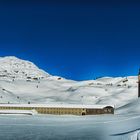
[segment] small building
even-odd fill
[[[3,110],[7,110],[7,115],[10,109],[11,110],[15,110],[16,112],[21,110],[22,112],[23,110],[30,111],[35,110],[37,113],[42,114],[46,114],[63,115],[69,115],[67,114],[76,115],[93,115],[110,114],[114,114],[114,107],[109,105],[80,105],[66,104],[68,105],[62,104],[55,105],[53,104],[0,104],[0,114]]]

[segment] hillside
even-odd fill
[[[42,70],[41,70],[35,65],[31,62],[19,59],[13,56],[9,57],[0,57],[0,77],[1,81],[2,79],[6,80],[17,79],[15,80],[20,79],[22,80],[25,79],[42,78],[45,78],[49,76],[49,74]]]
[[[120,77],[114,78],[110,77],[106,77],[95,80],[83,81],[79,82],[65,79],[61,77],[56,76],[52,76],[40,69],[31,62],[22,60],[15,57],[4,57],[0,59],[0,103],[29,103],[27,102],[34,103],[63,103],[86,104],[113,104],[117,108],[124,105],[134,101],[137,99],[137,77],[133,76],[129,77]]]

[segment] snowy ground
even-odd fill
[[[40,140],[57,139],[64,140],[75,139],[84,140],[88,139],[95,140],[140,140],[140,99],[137,99],[137,76],[123,77],[118,77],[114,78],[110,77],[104,77],[99,79],[86,81],[79,81],[68,80],[58,76],[53,76],[42,70],[41,70],[31,62],[22,60],[15,57],[5,57],[0,59],[0,103],[8,103],[27,104],[28,102],[32,103],[55,104],[53,103],[62,104],[86,104],[90,105],[101,104],[108,104],[115,105],[115,115],[91,116],[86,116],[82,117],[78,116],[52,116],[48,115],[44,116],[43,115],[27,116],[22,115],[18,116],[12,115],[9,116],[5,115],[0,115],[0,140],[23,140]]]
[[[0,118],[0,140],[138,140],[140,137],[139,138],[140,128],[140,115],[128,115],[124,116],[118,115],[112,116],[114,115],[92,116],[86,116],[82,117],[78,116],[58,116],[48,115],[26,116],[19,116],[11,115],[9,116],[5,115],[1,115]]]

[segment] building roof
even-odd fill
[[[110,106],[114,108],[114,105],[88,105],[74,104],[0,104],[0,107],[39,107],[54,108],[97,108],[98,109],[99,108],[100,109]]]

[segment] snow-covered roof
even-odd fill
[[[109,106],[114,107],[114,105],[87,105],[73,104],[0,104],[0,107],[39,107],[54,108],[103,108]]]

